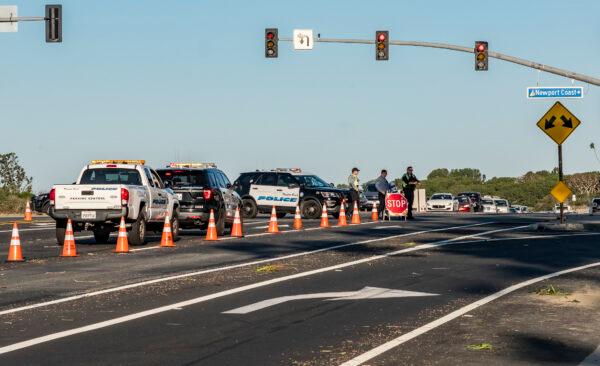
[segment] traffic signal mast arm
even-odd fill
[[[39,16],[34,16],[32,17],[18,17],[0,18],[0,23],[11,23],[23,21],[41,21],[48,20],[50,19],[45,17]]]
[[[496,52],[488,51],[488,57],[494,58],[550,73],[595,85],[600,87],[600,79],[582,74],[531,61],[504,54]],[[389,40],[389,45],[404,46],[410,46],[436,48],[469,53],[474,53],[473,47],[466,47],[440,43],[413,41],[397,41]],[[348,39],[326,38],[317,38],[314,42],[334,43],[374,44],[375,40]],[[291,42],[292,38],[282,37],[278,39],[281,41]]]

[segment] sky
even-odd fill
[[[424,177],[434,168],[478,168],[487,176],[519,176],[530,170],[553,169],[557,163],[556,145],[535,126],[538,120],[555,101],[531,101],[524,96],[527,86],[584,86],[586,94],[582,100],[562,101],[583,122],[564,145],[565,173],[600,170],[589,143],[600,145],[600,88],[491,58],[488,72],[475,72],[473,54],[414,47],[391,47],[389,62],[374,61],[374,46],[317,43],[312,51],[294,51],[291,43],[281,42],[277,59],[264,59],[264,28],[277,26],[280,37],[291,37],[294,28],[312,29],[323,37],[374,39],[375,30],[389,30],[392,40],[431,41],[472,47],[476,40],[489,41],[489,49],[600,78],[600,0],[543,1],[312,1],[119,1],[63,0],[63,44],[46,44],[43,22],[20,23],[18,33],[0,33],[0,153],[15,152],[34,181],[34,192],[46,190],[53,184],[73,182],[83,166],[93,159],[144,159],[156,169],[172,161],[213,161],[233,180],[243,171],[281,167],[300,167],[334,183],[344,182],[353,166],[360,167],[363,181],[375,178],[383,167],[394,177],[400,176],[408,165],[413,165],[418,176]],[[17,5],[19,16],[43,16],[45,2],[34,0],[0,0],[0,5]]]

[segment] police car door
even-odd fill
[[[262,173],[258,178],[256,182],[253,182],[250,186],[250,195],[256,200],[257,206],[268,207],[275,205],[275,206],[279,206],[279,202],[274,199],[277,197],[276,185],[277,181],[277,173]]]
[[[238,206],[238,201],[234,197],[234,190],[233,190],[230,182],[227,177],[223,172],[219,170],[215,170],[214,172],[219,183],[219,187],[222,193],[222,198],[223,196],[226,212],[226,218],[231,218],[235,215],[235,210]]]
[[[277,186],[276,191],[279,198],[280,196],[280,206],[293,207],[297,205],[299,200],[299,182],[291,174],[287,173],[278,173]]]
[[[162,181],[158,175],[154,170],[150,169],[157,195],[157,199],[152,201],[156,202],[154,207],[156,210],[157,218],[161,220],[165,218],[168,212],[168,205],[169,201],[168,198],[167,193],[164,188]]]
[[[157,217],[157,213],[158,209],[154,201],[158,198],[158,193],[155,185],[154,180],[150,171],[148,168],[144,168],[144,173],[148,183],[147,189],[148,193],[148,202],[146,202],[146,220],[153,220]]]

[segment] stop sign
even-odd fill
[[[392,193],[387,195],[385,202],[386,208],[389,212],[391,216],[403,215],[407,213],[408,205],[407,199],[400,193]]]

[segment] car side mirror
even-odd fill
[[[232,183],[227,183],[226,186],[226,188],[230,190],[234,188],[234,185],[230,184]]]
[[[164,183],[165,188],[172,188],[173,184],[172,186],[172,181],[168,180],[165,180]]]
[[[335,184],[334,183],[330,183],[331,188],[332,187],[335,187]]]

